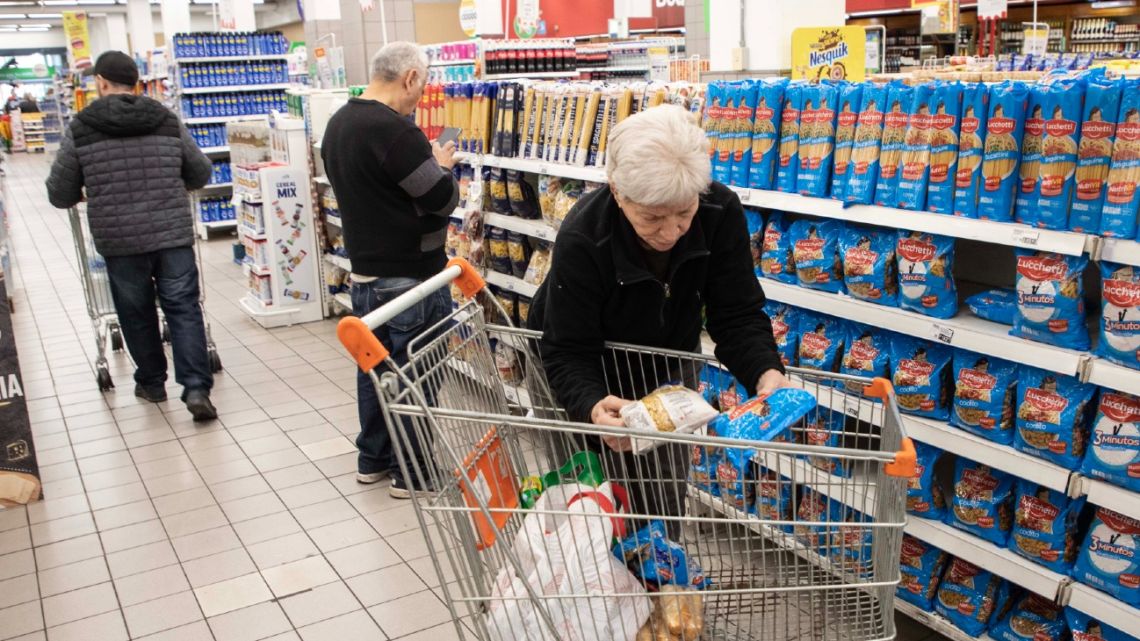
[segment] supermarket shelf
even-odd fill
[[[289,55],[285,54],[272,55],[256,54],[248,54],[250,55],[234,56],[200,57],[192,57],[178,58],[174,59],[175,64],[198,63],[207,63],[233,61],[246,62],[252,61],[283,60],[289,59]]]
[[[224,229],[229,229],[236,228],[237,224],[237,220],[224,220],[220,221],[211,221],[207,222],[203,221],[198,222],[205,228],[211,230]]]
[[[1140,395],[1140,371],[1121,366],[1100,358],[1095,358],[1090,361],[1088,382],[1120,391]]]
[[[248,272],[258,276],[272,277],[272,272],[262,266],[251,263],[244,263],[243,266]]]
[[[353,308],[350,295],[346,292],[338,292],[332,296],[332,300],[338,305],[347,311],[351,313]]]
[[[1119,629],[1131,638],[1140,638],[1140,609],[1126,604],[1101,591],[1089,586],[1078,583],[1072,583],[1067,590],[1067,605],[1092,617],[1106,625]]]
[[[505,383],[500,380],[501,388],[508,403],[525,408],[532,407],[528,393],[524,388],[511,385]],[[478,376],[474,368],[468,363],[462,360],[454,358],[449,358],[446,362],[448,366],[460,374],[471,379],[477,383],[483,383],[487,377]]]
[[[331,186],[331,183],[327,176],[317,176],[313,179],[316,184],[326,186]]]
[[[225,153],[229,152],[229,146],[218,146],[214,147],[210,147],[200,148],[201,151],[206,154]]]
[[[484,212],[484,224],[523,234],[544,240],[554,242],[557,233],[552,227],[539,220],[530,220],[489,212]]]
[[[648,73],[650,67],[646,66],[631,66],[627,67],[619,66],[606,66],[602,67],[579,68],[579,72],[583,73],[588,72],[629,72]]]
[[[348,259],[329,253],[324,253],[325,260],[331,264],[351,273],[352,270],[351,263]]]
[[[955,626],[948,620],[936,613],[926,611],[906,601],[896,598],[894,602],[895,609],[921,624],[954,641],[988,641],[992,640],[986,633],[978,637],[973,637]]]
[[[203,117],[198,117],[184,118],[183,122],[188,125],[199,124],[224,123],[248,120],[259,120],[268,118],[268,114],[244,114],[246,115]]]
[[[501,80],[524,79],[529,78],[542,79],[547,78],[551,79],[558,78],[575,78],[579,76],[579,71],[552,72],[530,72],[490,74],[485,74],[482,80]]]
[[[270,83],[266,84],[234,85],[210,87],[181,88],[181,94],[186,95],[216,93],[281,90],[291,88],[291,83]]]
[[[1088,501],[1098,506],[1106,507],[1114,511],[1134,519],[1140,519],[1140,494],[1103,481],[1082,477],[1081,480],[1084,492],[1088,495]]]
[[[232,182],[225,182],[223,183],[210,183],[202,187],[201,190],[214,190],[228,188],[232,188],[233,184]]]
[[[506,158],[488,155],[482,155],[462,152],[456,154],[457,161],[472,164],[480,164],[484,166],[502,168],[596,182],[606,182],[605,169],[594,167],[581,167],[530,159]]]
[[[1008,326],[980,319],[965,312],[952,319],[938,319],[896,308],[867,303],[842,294],[833,294],[782,283],[769,279],[762,279],[761,283],[767,297],[771,300],[843,318],[921,338],[935,340],[953,346],[1068,375],[1079,375],[1088,356],[1084,353],[1010,336]]]
[[[758,453],[754,458],[755,462],[770,470],[777,471],[796,483],[809,486],[819,493],[867,515],[875,515],[876,499],[875,487],[871,482],[874,478],[840,478],[816,467],[798,456],[767,451]]]
[[[442,60],[432,61],[429,66],[434,67],[461,66],[469,66],[475,64],[475,59],[465,59],[463,60]]]
[[[1060,596],[1062,587],[1069,579],[1017,554],[1008,548],[997,546],[942,522],[910,516],[904,529],[906,533],[958,557],[985,568],[1014,583],[1052,600]]]
[[[487,271],[485,275],[486,282],[503,289],[529,298],[533,298],[537,291],[538,287],[513,276],[491,271]]]
[[[343,223],[340,217],[328,214],[326,214],[325,219],[326,223],[335,226],[339,228],[343,228]]]
[[[1082,44],[1126,44],[1140,41],[1140,36],[1132,36],[1128,37],[1084,39],[1074,38],[1070,39],[1069,44],[1073,45]]]
[[[1100,260],[1136,266],[1140,266],[1140,241],[1111,238],[1103,239],[1099,257]]]
[[[1097,240],[1095,236],[1072,232],[1045,230],[1018,224],[962,218],[949,215],[865,205],[844,206],[840,201],[772,191],[733,187],[743,204],[752,206],[893,228],[911,230],[1004,245],[1049,251],[1076,256],[1095,248]]]
[[[169,76],[166,72],[161,74],[153,74],[144,75],[139,78],[141,82],[147,82],[165,79]]]

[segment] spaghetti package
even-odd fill
[[[764,230],[761,252],[760,275],[778,281],[793,284],[797,282],[790,232],[791,223],[785,219],[784,214],[778,211],[774,211],[769,214]]]
[[[750,168],[752,156],[751,152],[755,112],[757,107],[758,93],[760,82],[751,80],[744,80],[737,86],[737,105],[735,115],[731,121],[732,125],[732,140],[730,164],[730,184],[736,186],[747,187],[749,183]]]
[[[948,554],[942,550],[913,537],[904,534],[901,547],[900,566],[900,581],[896,591],[896,596],[927,611],[933,610],[933,602],[945,567],[950,558]]]
[[[898,306],[897,264],[895,257],[896,237],[892,231],[847,224],[839,236],[839,252],[843,267],[843,276],[846,289],[851,296],[866,301],[889,306]]]
[[[911,414],[944,420],[948,419],[951,394],[949,387],[953,350],[948,346],[901,335],[894,335],[891,339],[891,373],[900,410]]]
[[[776,190],[787,193],[796,193],[796,187],[799,165],[800,117],[803,104],[803,94],[806,84],[793,82],[785,88],[780,124],[777,160]]]
[[[1140,208],[1140,132],[1140,79],[1128,79],[1122,92],[1119,116],[1117,122],[1110,169],[1106,181],[1106,192],[1100,230],[1101,236],[1128,239],[1136,237],[1138,208]]]
[[[844,414],[825,407],[818,407],[808,415],[804,426],[803,435],[804,445],[838,447],[841,443],[844,433],[846,419]],[[812,466],[829,474],[840,477],[849,478],[852,473],[849,462],[833,457],[808,455],[804,457]]]
[[[1013,493],[1015,477],[982,464],[961,457],[956,460],[953,493],[951,500],[951,512],[947,517],[947,523],[1000,546],[1006,545],[1013,522]]]
[[[1031,225],[1036,224],[1036,213],[1035,208],[1037,203],[1039,166],[1041,162],[1045,121],[1045,99],[1048,86],[1044,84],[1035,84],[1030,86],[1022,139],[1020,163],[1018,169],[1018,180],[1015,187],[1014,210],[1014,221]]]
[[[1102,480],[1133,491],[1140,491],[1140,397],[1102,388],[1091,434],[1091,442],[1080,471],[1085,476]]]
[[[1085,503],[1085,498],[1071,499],[1063,492],[1058,492],[1020,478],[1017,483],[1014,524],[1009,543],[1009,548],[1021,555],[1064,575],[1068,574],[1077,555],[1079,543],[1077,536],[1077,520]]]
[[[840,87],[834,84],[823,82],[809,85],[803,89],[803,108],[800,119],[799,172],[796,183],[798,192],[803,195],[817,197],[826,197],[829,192],[835,136],[838,96]]]
[[[1035,593],[1027,592],[1013,604],[1013,608],[991,627],[989,636],[996,641],[1064,641],[1067,637],[1067,629],[1062,607],[1050,600]]]
[[[959,82],[942,83],[936,87],[932,101],[932,109],[930,137],[930,158],[925,210],[936,213],[953,213],[955,185],[959,151],[963,86]]]
[[[952,558],[940,583],[934,604],[935,611],[948,619],[957,627],[972,636],[978,637],[985,631],[997,604],[999,589],[1003,580],[994,574],[960,558]]]
[[[1044,133],[1037,189],[1036,217],[1035,224],[1039,227],[1057,230],[1068,230],[1071,194],[1074,186],[1078,151],[1078,124],[1081,117],[1086,84],[1083,79],[1066,79],[1057,80],[1046,88]]]
[[[849,175],[846,188],[843,193],[843,199],[849,203],[870,204],[873,200],[879,172],[879,160],[883,129],[884,111],[888,94],[888,86],[864,82],[852,146]]]
[[[1014,411],[1018,366],[1011,362],[964,350],[956,350],[953,359],[954,380],[955,388],[950,424],[997,443],[1011,445],[1014,437]]]
[[[831,178],[831,198],[844,201],[851,162],[854,139],[862,96],[865,84],[850,83],[841,85],[839,91],[839,107],[836,119],[834,157]]]
[[[1071,632],[1073,641],[1132,641],[1134,637],[1122,631],[1102,623],[1081,612],[1067,606],[1064,611],[1067,624]]]
[[[900,288],[899,303],[900,307],[938,318],[950,318],[957,314],[958,307],[957,292],[953,276],[954,238],[914,231],[898,230],[897,235],[896,255]]]
[[[798,351],[799,367],[827,372],[837,371],[847,332],[847,321],[833,317],[801,310],[800,317],[800,337]]]
[[[796,358],[800,331],[800,309],[787,305],[779,304],[769,300],[765,305],[764,309],[771,321],[773,334],[782,363],[785,367],[794,366],[798,363]]]
[[[727,152],[723,161],[719,151],[728,144],[730,132],[726,131],[727,109],[726,105],[728,100],[729,84],[724,82],[711,82],[707,88],[707,97],[704,115],[702,124],[709,142],[710,157],[713,179],[727,184],[728,175],[727,168]]]
[[[832,220],[801,219],[791,224],[789,233],[798,284],[803,287],[832,292],[842,292],[844,288],[842,264],[839,253],[839,239],[844,227],[843,222]]]
[[[1017,336],[1066,348],[1087,351],[1090,345],[1083,296],[1082,274],[1087,264],[1087,256],[1067,256],[1050,252],[1018,249],[1017,254],[1016,290],[1018,298],[1017,312],[1011,334]]]
[[[932,104],[936,87],[933,83],[926,83],[915,87],[913,106],[904,138],[903,151],[900,160],[897,194],[895,206],[911,210],[923,210],[926,203],[926,190],[929,177],[932,127]]]
[[[1017,296],[1015,291],[1007,289],[999,288],[982,292],[969,297],[965,301],[967,305],[974,314],[980,318],[1007,325],[1013,325],[1017,309]]]
[[[1019,370],[1018,391],[1018,406],[1014,444],[1016,449],[1053,462],[1066,469],[1075,470],[1082,462],[1088,443],[1088,414],[1096,389],[1094,385],[1080,382],[1075,377],[1049,372],[1028,366],[1021,366]]]
[[[893,207],[897,205],[897,192],[900,164],[904,148],[907,128],[914,105],[915,88],[907,85],[898,85],[892,84],[889,89],[887,100],[887,108],[883,121],[883,129],[881,149],[879,160],[879,172],[874,194],[874,204],[882,206]]]
[[[872,378],[889,376],[890,338],[888,332],[852,322],[848,326],[848,331],[845,341],[845,348],[841,357],[840,370],[841,374]],[[847,382],[836,385],[854,394],[862,394],[863,387],[861,383]]]
[[[946,501],[942,487],[935,477],[935,467],[943,452],[938,448],[920,443],[916,443],[917,463],[914,477],[908,479],[906,508],[908,513],[921,517],[940,521],[945,517],[946,509]]]
[[[1022,82],[1004,81],[991,87],[988,109],[977,211],[977,218],[1000,221],[1010,221],[1014,205],[1014,191],[1018,181],[1018,171],[1025,116],[1028,88]]]
[[[782,122],[781,118],[785,90],[789,80],[782,78],[758,83],[757,101],[752,128],[751,161],[749,166],[748,187],[755,189],[770,190],[774,188],[775,178],[775,170],[778,153],[779,128]]]
[[[1140,605],[1140,521],[1100,506],[1086,536],[1072,575],[1075,580],[1103,591],[1130,605]]]
[[[966,85],[963,91],[962,104],[962,112],[954,193],[953,210],[954,215],[977,219],[978,194],[981,181],[981,166],[984,154],[983,137],[986,131],[986,120],[988,113],[989,93],[986,85],[981,83]]]
[[[1099,233],[1105,192],[1105,183],[1110,169],[1114,137],[1124,79],[1109,79],[1102,76],[1089,78],[1083,112],[1075,173],[1075,192],[1071,202],[1069,227],[1074,231],[1086,233]]]
[[[1096,354],[1115,363],[1135,369],[1140,369],[1140,268],[1101,261],[1100,266],[1102,289],[1101,319]]]

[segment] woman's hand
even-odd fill
[[[625,427],[624,421],[620,415],[620,409],[634,402],[609,395],[597,403],[591,410],[591,420],[593,424],[610,427]],[[632,451],[632,443],[629,437],[603,436],[602,440],[615,452],[625,452]]]
[[[785,387],[791,387],[791,383],[783,373],[775,369],[768,369],[760,378],[756,386],[757,396],[762,398],[769,395],[778,389]]]

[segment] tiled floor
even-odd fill
[[[361,486],[354,481],[355,451],[351,440],[358,430],[353,366],[336,341],[332,321],[267,331],[252,323],[235,304],[244,289],[241,272],[231,261],[231,240],[223,236],[202,245],[208,312],[225,370],[218,376],[213,397],[220,411],[219,421],[197,426],[177,399],[158,406],[135,400],[128,357],[116,354],[111,368],[119,387],[104,395],[97,390],[91,363],[94,341],[78,275],[66,213],[49,207],[42,186],[51,157],[18,155],[10,162],[11,230],[16,262],[14,324],[46,499],[23,509],[0,510],[0,639],[110,641],[145,639],[156,641],[355,640],[394,639],[444,641],[458,637],[436,589],[439,585],[409,504],[388,498],[386,488]],[[900,639],[916,641],[938,637],[900,615]],[[176,399],[180,391],[172,382],[167,391]]]

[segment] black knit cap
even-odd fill
[[[107,51],[100,55],[93,66],[84,71],[84,76],[97,75],[111,82],[121,85],[133,87],[138,82],[139,74],[135,61],[129,56],[119,51]]]

